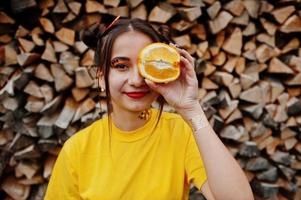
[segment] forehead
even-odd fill
[[[112,58],[120,56],[127,57],[131,59],[136,59],[141,49],[154,41],[147,35],[143,33],[136,31],[129,31],[124,33],[123,33],[116,38],[113,44],[112,53]]]

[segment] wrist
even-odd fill
[[[210,124],[200,104],[197,102],[198,103],[189,108],[180,110],[178,112],[189,125],[195,133],[196,132],[205,127],[210,126]]]

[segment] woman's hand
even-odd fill
[[[198,97],[198,82],[194,68],[194,59],[186,50],[182,49],[176,47],[181,56],[180,65],[181,63],[181,71],[180,76],[177,80],[164,84],[160,84],[147,80],[145,80],[149,87],[163,96],[169,105],[173,106],[177,112],[181,112],[192,111],[196,105],[199,105],[197,97]]]

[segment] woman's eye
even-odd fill
[[[121,70],[125,70],[129,67],[127,65],[123,64],[118,64],[114,65],[114,68]]]

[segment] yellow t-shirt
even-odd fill
[[[108,118],[104,117],[76,134],[66,141],[61,151],[55,164],[45,197],[46,200],[120,200],[177,200],[188,199],[190,182],[192,182],[199,190],[207,177],[200,154],[190,128],[180,116],[172,113],[163,112],[161,118],[155,131],[151,131],[156,124],[158,111],[152,108],[152,116],[148,122],[142,127],[134,131],[126,132],[120,130],[112,124],[111,136],[109,133]]]

